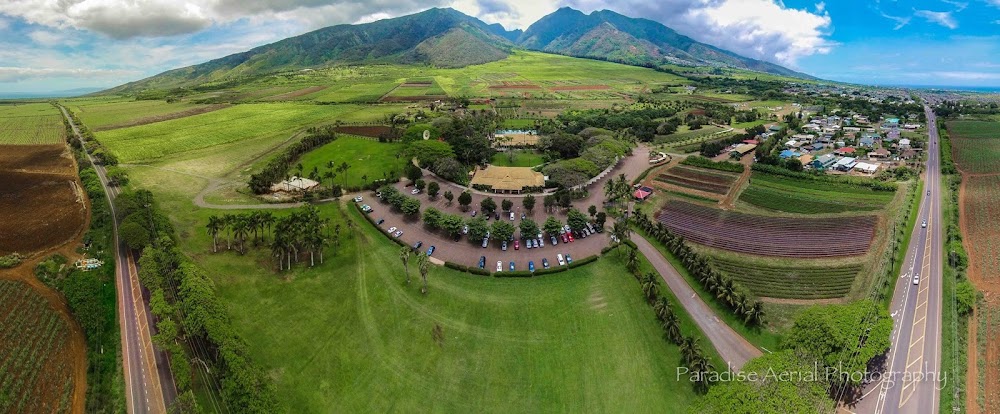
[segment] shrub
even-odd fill
[[[5,256],[0,256],[0,268],[12,268],[18,266],[23,260],[23,256],[15,252]]]

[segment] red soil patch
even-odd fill
[[[548,88],[554,91],[581,91],[602,90],[606,90],[611,88],[606,85],[574,85],[572,86],[555,86]]]
[[[380,102],[399,103],[424,102],[428,101],[447,100],[449,96],[443,95],[424,95],[420,96],[385,96],[380,99]]]
[[[695,243],[732,252],[764,256],[798,258],[825,258],[857,256],[866,254],[870,250],[878,220],[877,216],[863,216],[847,218],[799,218],[762,216],[732,212],[680,201],[669,201],[656,218],[675,233]]]
[[[102,126],[94,129],[95,132],[111,130],[124,128],[144,125],[187,117],[216,111],[231,106],[228,104],[215,104],[189,109],[184,111],[167,114],[145,117],[133,120],[124,123]]]
[[[324,90],[328,88],[328,86],[315,86],[303,89],[282,94],[271,96],[264,99],[264,100],[269,101],[278,101],[291,100],[303,96],[318,92]]]
[[[376,125],[374,126],[346,126],[336,127],[335,131],[339,133],[366,137],[377,138],[386,134],[392,133],[392,128],[388,126]]]

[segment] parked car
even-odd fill
[[[588,222],[586,225],[586,227],[591,234],[596,233],[596,232],[594,228],[591,223]]]
[[[544,269],[549,269],[549,263],[547,259],[545,258],[542,259],[542,264]]]
[[[389,233],[394,233],[397,229],[397,227],[393,226],[392,228],[391,226],[388,230]]]
[[[514,221],[515,220],[515,216],[514,212],[510,212],[510,221]]]
[[[495,213],[495,219],[498,220],[500,219],[500,217],[499,213]]]
[[[376,197],[380,199],[381,201],[382,197],[382,193],[379,191],[380,192],[376,192]]]
[[[519,250],[519,240],[515,240],[513,243],[514,250]]]
[[[525,245],[527,249],[531,249],[533,248],[532,241],[531,239],[525,239]]]
[[[362,205],[361,210],[366,213],[369,213],[373,211],[372,207],[368,206],[370,205],[364,204],[366,205]]]
[[[565,255],[565,259],[568,265],[572,263],[572,259],[570,255],[568,254]]]
[[[496,267],[496,271],[499,272],[503,271],[502,270],[502,261],[497,261]]]
[[[471,214],[471,217],[476,217],[477,215],[477,210],[473,210]]]
[[[468,234],[469,230],[469,226],[467,225],[465,225],[462,230],[462,234]]]
[[[921,226],[922,228],[926,228],[927,226],[927,221],[925,220],[923,220]]]
[[[491,219],[492,216],[490,214],[486,213],[484,213],[484,217],[487,221]]]
[[[515,263],[514,261],[510,261],[509,264],[509,270],[513,272],[514,270],[515,272]]]
[[[486,257],[482,255],[479,261],[478,266],[480,269],[484,269],[486,261]]]
[[[568,242],[574,242],[574,238],[572,234],[568,232],[566,235],[568,239]]]
[[[569,241],[568,237],[566,233],[561,233],[561,235],[560,236],[563,242],[564,243],[568,243]]]
[[[411,192],[411,194],[416,195],[421,193],[421,190],[416,188],[414,188]]]
[[[535,270],[535,266],[532,260],[528,262],[528,267],[530,272],[534,272]]]
[[[523,212],[522,212],[520,217],[522,221],[523,220],[526,218],[526,214]]]
[[[572,231],[571,227],[567,224],[563,226],[563,229],[568,233]]]
[[[489,242],[489,238],[485,236],[482,242],[482,247],[485,248],[487,247]]]
[[[412,248],[415,250],[419,249],[422,247],[423,243],[422,241],[419,241],[415,243]]]
[[[558,262],[560,266],[562,266],[566,264],[564,258],[562,254],[557,254],[557,262]]]
[[[544,247],[544,241],[543,237],[539,234],[538,239],[537,237],[536,241],[539,247]]]
[[[403,231],[401,230],[399,230],[393,235],[397,238],[399,238],[403,233]]]
[[[354,202],[357,203],[359,203],[363,201],[363,197],[359,195],[354,198]]]
[[[433,246],[430,246],[426,253],[427,256],[431,256],[434,252],[436,249],[436,247],[432,245]]]
[[[557,245],[558,243],[557,238],[554,236],[550,236],[550,241],[552,245]]]
[[[507,250],[507,241],[503,241],[501,247],[503,252]]]
[[[383,224],[385,220],[383,219],[385,218],[381,218],[375,223],[378,225],[379,225]]]

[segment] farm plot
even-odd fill
[[[307,105],[286,103],[282,104],[244,104],[205,114],[153,124],[98,133],[96,137],[125,163],[150,160],[185,152],[253,138],[284,135],[324,121],[332,122],[350,110],[357,110],[356,106]]]
[[[866,254],[872,243],[878,220],[876,216],[852,217],[848,220],[837,218],[799,218],[762,216],[726,211],[671,199],[656,218],[672,231],[697,244],[732,252],[775,257],[804,258],[846,257]]]
[[[963,229],[967,239],[965,245],[970,251],[971,268],[985,281],[990,284],[995,284],[1000,278],[1000,240],[997,236],[1000,232],[1000,185],[1000,176],[971,176],[966,178],[962,215],[967,219]]]
[[[750,187],[741,194],[740,201],[769,210],[806,214],[840,213],[855,211],[876,211],[884,208],[895,196],[895,192],[883,191],[875,191],[865,187],[844,183],[803,180],[756,172],[752,175]]]
[[[657,181],[682,187],[722,195],[727,194],[730,188],[739,176],[738,174],[683,165],[678,165],[669,169],[658,175],[655,179]]]
[[[1000,165],[996,162],[1000,157],[1000,122],[980,121],[951,121],[946,124],[953,143],[954,160],[960,170],[966,173],[975,174],[1000,173]]]
[[[66,322],[45,298],[24,282],[9,280],[0,280],[0,413],[67,413],[71,411],[73,385],[73,363],[69,346],[70,329]]]
[[[30,104],[0,105],[0,145],[6,144],[11,145],[26,145],[49,144],[63,142],[65,135],[65,131],[61,116],[55,107],[47,103],[32,103]]]
[[[184,102],[174,102],[170,103],[160,100],[145,100],[139,101],[127,100],[109,101],[105,100],[91,101],[83,100],[81,101],[67,101],[66,105],[71,108],[84,124],[95,131],[113,129],[117,127],[140,125],[143,123],[135,121],[146,119],[159,119],[163,120],[183,117],[181,116],[169,116],[173,114],[181,114],[192,109],[205,106]],[[190,113],[186,117],[197,113]]]
[[[748,288],[756,295],[764,297],[788,299],[822,299],[841,298],[848,294],[856,277],[862,269],[862,264],[827,267],[799,267],[750,264],[741,261],[714,257],[711,262],[714,267],[724,274],[728,275]]]

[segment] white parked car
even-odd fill
[[[363,201],[363,197],[359,195],[354,198],[354,202],[357,203],[359,203]]]
[[[563,255],[561,254],[557,254],[557,260],[559,265],[561,266],[565,265],[565,261]]]
[[[514,221],[515,220],[515,216],[514,212],[510,212],[510,221]]]
[[[411,194],[415,195],[420,193],[421,191],[420,189],[414,188],[411,192]]]
[[[397,227],[393,226],[388,229],[388,233],[394,233],[397,229]]]
[[[496,270],[497,272],[501,272],[502,270],[502,261],[497,261]]]

